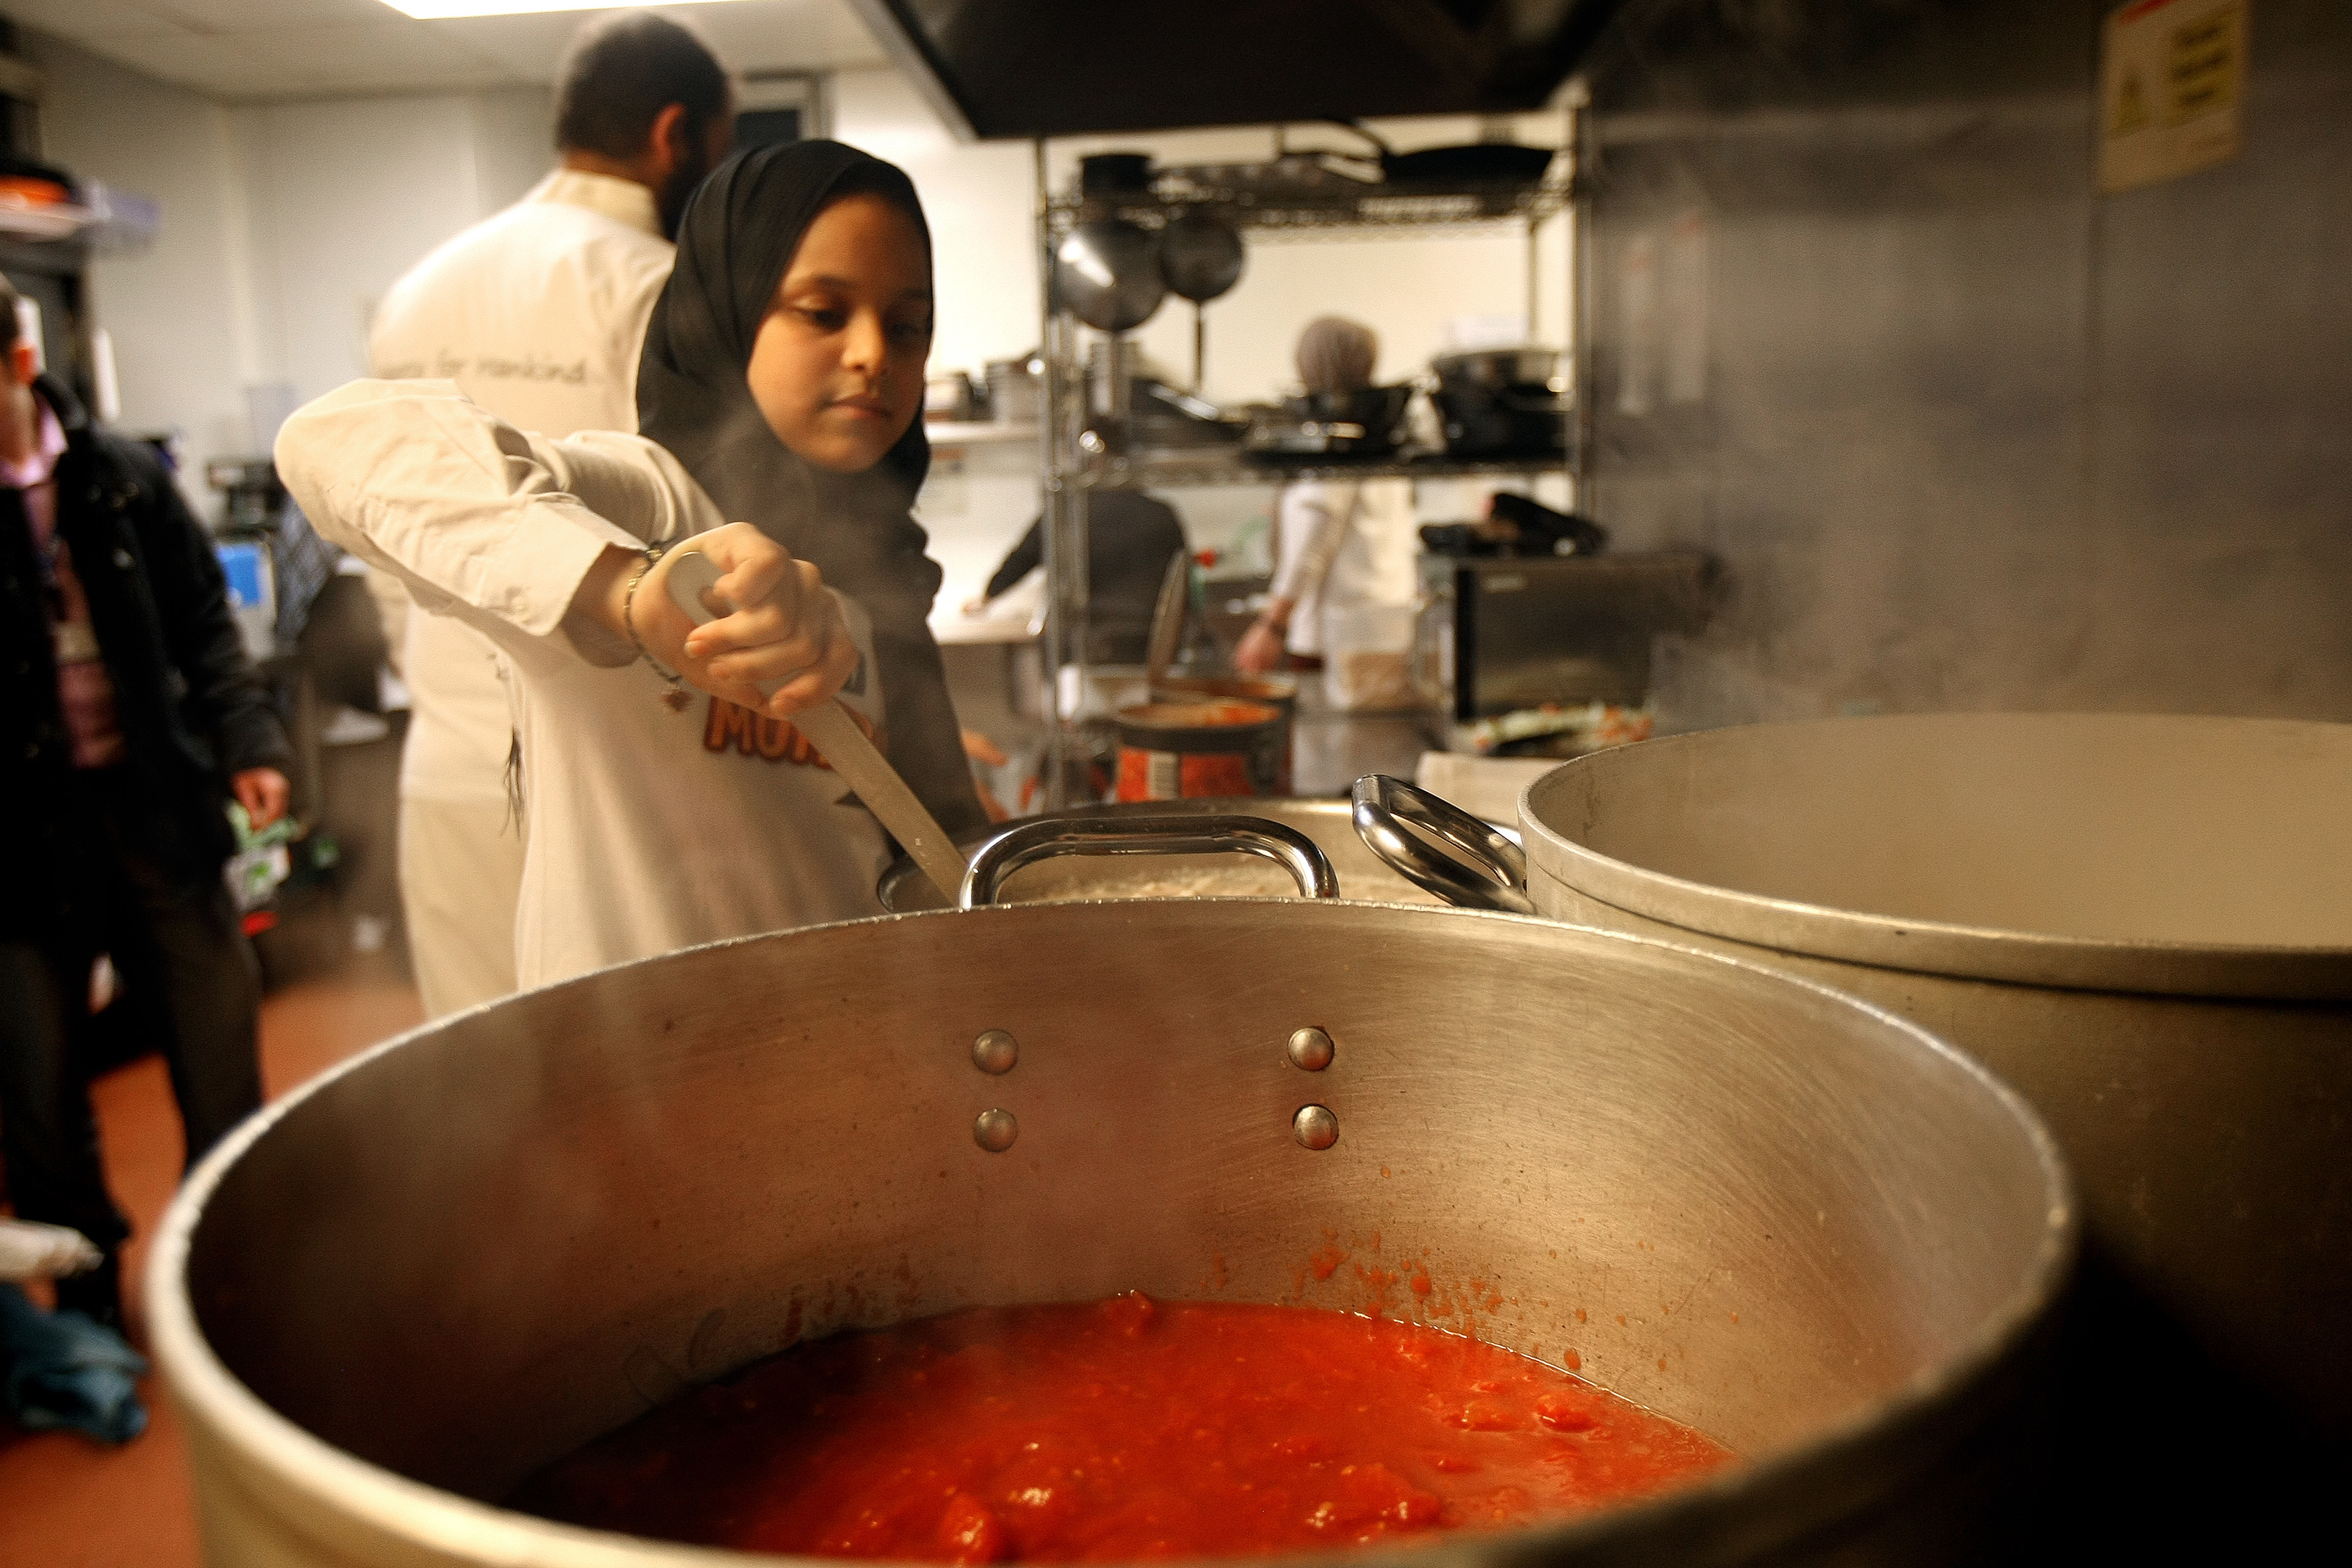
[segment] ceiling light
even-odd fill
[[[477,16],[617,9],[642,4],[644,0],[384,0],[390,6],[413,17],[430,20]],[[664,5],[719,3],[719,0],[658,0]]]

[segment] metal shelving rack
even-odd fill
[[[1040,431],[1047,596],[1042,712],[1047,716],[1048,746],[1043,777],[1047,808],[1065,806],[1077,726],[1060,716],[1061,669],[1075,666],[1086,684],[1087,606],[1086,502],[1090,489],[1118,484],[1175,488],[1219,485],[1280,485],[1308,479],[1516,477],[1565,471],[1573,488],[1581,478],[1585,323],[1583,225],[1569,247],[1568,309],[1576,345],[1577,405],[1561,458],[1457,460],[1438,454],[1377,460],[1251,457],[1229,447],[1144,449],[1122,454],[1087,451],[1078,443],[1087,416],[1079,321],[1054,295],[1055,256],[1061,241],[1081,223],[1116,217],[1155,231],[1187,212],[1212,212],[1237,226],[1252,245],[1483,235],[1517,226],[1526,235],[1528,321],[1538,321],[1538,237],[1546,222],[1576,209],[1584,190],[1575,173],[1584,155],[1582,96],[1570,95],[1562,149],[1542,179],[1532,184],[1428,188],[1359,181],[1333,172],[1312,184],[1254,177],[1264,165],[1236,165],[1208,172],[1162,171],[1150,191],[1108,196],[1051,190],[1046,141],[1034,142],[1044,372]]]

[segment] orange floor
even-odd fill
[[[199,1557],[179,1430],[152,1375],[142,1387],[152,1419],[146,1435],[118,1450],[62,1434],[26,1434],[0,1420],[0,1563],[11,1568],[195,1568]],[[266,1089],[274,1097],[355,1052],[420,1021],[416,992],[387,962],[373,969],[355,967],[334,978],[299,981],[272,993],[263,1005],[261,1050]],[[143,1262],[144,1243],[178,1181],[184,1146],[162,1061],[150,1058],[109,1075],[94,1086],[110,1183],[118,1202],[132,1218],[137,1231],[127,1251],[125,1279],[132,1281]],[[127,1283],[126,1306],[133,1342],[145,1349],[142,1302]]]

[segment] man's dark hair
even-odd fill
[[[0,274],[0,354],[4,354],[14,349],[20,335],[20,324],[18,312],[20,295],[10,280]]]
[[[654,120],[670,103],[685,106],[688,134],[698,140],[729,106],[730,88],[725,71],[699,34],[677,22],[648,12],[626,12],[593,21],[575,35],[558,70],[555,142],[559,152],[589,152],[617,159],[630,159],[646,150]]]

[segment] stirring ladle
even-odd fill
[[[792,714],[792,721],[899,843],[952,907],[958,902],[969,866],[961,851],[839,701],[829,699]],[[699,625],[719,617],[705,603],[704,593],[715,591],[722,572],[702,551],[688,549],[673,554],[667,585],[672,601]],[[766,683],[763,689],[772,691],[780,682]]]

